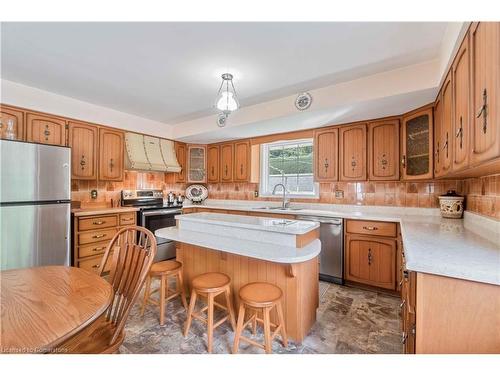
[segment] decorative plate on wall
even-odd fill
[[[307,109],[311,106],[312,102],[312,95],[307,92],[305,92],[298,95],[295,101],[295,105],[297,109],[302,111]]]
[[[202,185],[195,184],[190,186],[186,189],[186,198],[190,200],[194,203],[199,203],[206,199],[208,196],[208,191],[206,187]]]

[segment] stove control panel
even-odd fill
[[[131,199],[140,199],[147,198],[154,199],[163,198],[163,191],[161,190],[122,190],[122,199],[126,200]]]

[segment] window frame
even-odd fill
[[[319,199],[319,183],[314,180],[314,138],[302,138],[304,139],[282,140],[261,144],[259,150],[260,156],[259,197],[280,197],[282,193],[277,193],[273,196],[272,191],[267,191],[269,172],[269,149],[271,146],[282,145],[292,145],[300,143],[311,143],[313,151],[313,163],[312,167],[313,183],[313,193],[301,193],[287,192],[287,198],[314,199]]]

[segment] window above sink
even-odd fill
[[[282,189],[278,189],[275,195],[272,194],[274,186],[281,183],[287,187],[287,198],[310,198],[314,199],[319,197],[319,187],[318,183],[314,182],[313,169],[313,139],[299,139],[301,140],[284,141],[262,144],[260,147],[260,178],[259,195],[265,197],[281,197],[282,193]]]

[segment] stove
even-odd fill
[[[138,225],[142,226],[154,233],[156,229],[167,227],[176,226],[175,216],[182,213],[182,203],[164,203],[163,194],[163,190],[124,190],[121,192],[122,206],[131,207],[138,207],[137,220]],[[156,237],[157,243],[157,253],[154,260],[156,262],[164,260],[171,259],[176,257],[175,242],[162,238]]]

